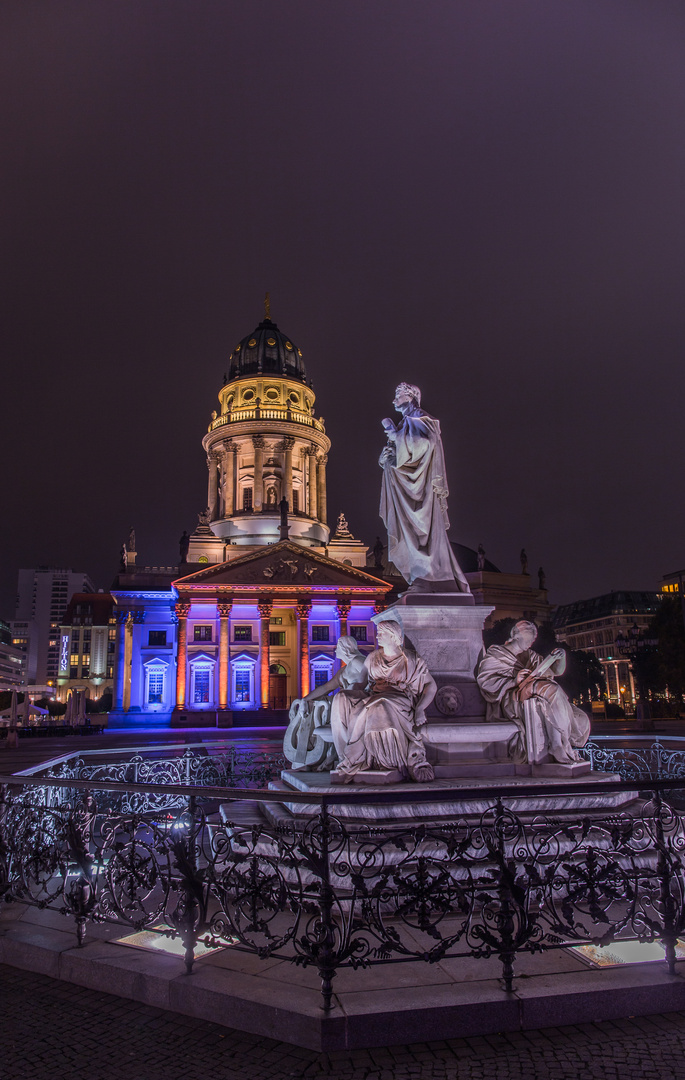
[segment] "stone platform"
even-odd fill
[[[227,948],[198,960],[192,975],[186,975],[181,957],[124,947],[114,941],[128,932],[120,926],[89,924],[86,945],[78,947],[72,921],[56,912],[11,903],[0,910],[0,962],[78,985],[314,1050],[336,1051],[545,1028],[685,1009],[685,961],[678,961],[675,976],[670,976],[664,962],[594,970],[567,948],[517,958],[512,993],[504,992],[498,959],[454,958],[430,964],[419,962],[384,963],[365,970],[340,969],[334,981],[333,1007],[328,1016],[321,1011],[318,972],[278,959],[264,959]]]
[[[283,770],[280,781],[271,781],[270,790],[307,792],[317,796],[334,794],[335,798],[328,803],[330,813],[342,819],[367,822],[415,824],[428,821],[439,822],[478,817],[494,804],[495,798],[492,794],[478,798],[479,790],[492,792],[494,782],[508,809],[519,815],[552,813],[556,815],[614,811],[630,811],[630,806],[639,807],[638,793],[632,790],[607,792],[607,786],[620,780],[616,774],[589,772],[580,777],[586,789],[584,793],[563,793],[564,784],[553,776],[509,775],[472,777],[468,779],[450,778],[419,785],[408,782],[353,785],[331,784],[331,774],[290,770]],[[263,804],[263,812],[275,823],[282,824],[287,817],[304,820],[320,812],[320,802],[310,803]],[[382,794],[383,802],[364,804],[364,797]],[[517,794],[517,789],[539,788],[539,794]],[[421,792],[421,801],[410,801],[413,792]]]

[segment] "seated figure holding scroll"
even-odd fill
[[[519,729],[510,746],[511,758],[520,762],[540,763],[550,759],[566,765],[580,760],[576,748],[584,746],[589,736],[590,721],[586,714],[571,703],[563,690],[556,682],[554,676],[563,674],[566,666],[566,656],[563,649],[555,649],[544,659],[531,649],[538,631],[533,623],[523,620],[515,623],[508,640],[503,646],[493,645],[486,652],[476,668],[476,681],[488,705],[487,720],[512,720]]]

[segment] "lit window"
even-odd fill
[[[234,628],[234,641],[252,642],[252,625],[236,625]]]
[[[148,704],[161,704],[163,700],[164,686],[164,673],[160,670],[151,670],[148,679]]]
[[[194,680],[194,703],[208,703],[210,699],[209,695],[210,689],[210,672],[208,668],[195,669]]]
[[[243,489],[243,511],[248,511],[252,510],[253,504],[253,489],[247,487]]]
[[[282,625],[283,620],[282,617],[271,617],[270,620],[270,625],[278,625],[278,626]]]
[[[270,631],[269,636],[269,642],[270,646],[285,646],[286,642],[286,636],[285,631]]]
[[[314,625],[312,628],[312,641],[325,642],[329,642],[329,626],[325,625]]]
[[[246,669],[238,669],[235,674],[235,696],[234,700],[237,702],[250,702],[250,672]]]
[[[196,625],[194,628],[194,641],[212,641],[212,625]]]
[[[320,668],[314,668],[314,688],[320,687],[325,684],[328,680],[328,673],[326,669]]]

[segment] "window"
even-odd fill
[[[286,642],[286,636],[285,631],[270,631],[269,636],[269,646],[285,646]]]
[[[163,630],[150,630],[148,636],[148,645],[153,646],[166,646],[167,642],[167,632]]]
[[[282,625],[283,620],[282,617],[271,617],[270,620],[270,625],[275,626],[273,625],[278,625],[278,626]]]
[[[318,667],[314,669],[314,689],[323,685],[329,680],[328,671],[324,668]]]
[[[234,628],[234,641],[241,641],[252,642],[252,625],[236,625]]]
[[[316,641],[320,642],[322,641],[329,642],[329,626],[325,625],[314,625],[312,628],[312,641]]]
[[[151,670],[148,677],[148,695],[147,700],[149,704],[161,704],[163,700],[164,684],[164,672],[158,669],[156,670]]]
[[[88,678],[89,676],[89,667],[85,666],[82,667],[81,676],[83,678]]]
[[[242,668],[235,671],[235,696],[234,700],[237,702],[250,702],[250,673],[248,669]]]
[[[207,668],[200,668],[195,670],[194,675],[194,692],[193,699],[194,703],[208,703],[210,699],[209,695],[210,687],[210,670]]]
[[[295,514],[299,513],[299,490],[292,490],[292,512]]]
[[[70,679],[74,679],[78,677],[78,667],[76,666],[71,666],[70,669]]]
[[[212,641],[212,625],[195,625],[194,630],[194,641]]]
[[[251,511],[253,506],[253,489],[247,487],[243,489],[243,511]]]
[[[350,634],[356,641],[367,642],[367,627],[362,625],[350,626]]]

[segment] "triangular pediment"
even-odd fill
[[[194,587],[228,588],[248,585],[262,588],[266,591],[289,586],[304,588],[318,586],[336,589],[373,588],[381,592],[389,592],[390,585],[357,568],[337,562],[289,540],[285,540],[220,564],[215,564],[175,580],[173,585],[184,592]]]

